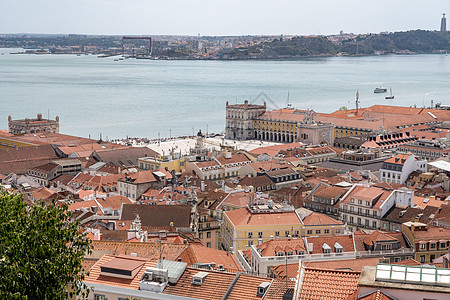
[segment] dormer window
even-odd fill
[[[323,253],[327,254],[331,253],[331,247],[325,243],[324,243],[322,247],[323,251]]]
[[[343,252],[343,248],[337,241],[334,245],[335,251],[337,253],[341,253]]]

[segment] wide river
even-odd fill
[[[450,56],[440,55],[384,56],[360,57],[339,57],[285,61],[174,61],[126,59],[117,61],[113,58],[100,58],[90,55],[11,55],[21,49],[0,49],[0,129],[7,129],[7,117],[20,118],[35,117],[38,112],[51,118],[60,117],[60,133],[97,138],[101,132],[103,138],[144,137],[154,138],[187,135],[199,130],[218,133],[225,131],[225,102],[240,103],[247,99],[252,103],[262,103],[263,97],[255,98],[263,92],[268,96],[267,103],[270,109],[281,108],[286,105],[289,92],[289,101],[298,109],[312,109],[318,112],[332,112],[343,106],[354,108],[355,94],[359,89],[360,105],[364,107],[379,104],[409,106],[429,106],[432,100],[436,103],[450,104]],[[392,89],[395,100],[385,100],[386,94],[374,94],[373,90],[380,86]]]

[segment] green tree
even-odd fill
[[[339,108],[338,111],[345,111],[349,109],[345,106],[343,106]]]
[[[82,265],[82,261],[86,251],[91,252],[91,243],[85,234],[81,234],[78,229],[78,222],[70,222],[70,214],[67,204],[58,205],[54,202],[48,205],[43,202],[28,205],[20,194],[9,194],[0,190],[0,299],[64,299],[75,294],[86,298],[88,291],[83,283],[85,275]]]

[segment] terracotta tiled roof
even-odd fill
[[[300,225],[301,223],[295,212],[285,212],[263,213],[255,213],[253,214],[248,211],[247,208],[236,209],[238,210],[229,211],[225,212],[225,213],[232,223],[236,226],[243,226],[266,225],[278,225],[282,224],[291,225]]]
[[[105,285],[125,288],[137,290],[139,289],[139,282],[141,278],[147,267],[155,267],[157,261],[152,261],[147,258],[136,257],[126,256],[117,256],[105,254],[90,268],[89,274],[84,281],[86,282]],[[101,275],[101,266],[117,258],[132,263],[136,263],[140,264],[138,273],[131,279],[118,278],[109,276]]]
[[[154,157],[159,154],[153,150],[146,147],[133,147],[131,148],[109,149],[96,150],[93,156],[97,158],[101,161],[106,163],[124,167],[137,166],[137,159],[144,157]]]
[[[450,223],[450,205],[446,204],[442,205],[441,205],[439,209],[438,209],[434,218],[433,217],[433,221],[446,222]]]
[[[12,172],[19,174],[26,174],[29,169],[43,164],[48,163],[59,158],[54,149],[51,145],[44,145],[40,146],[24,147],[14,148],[0,149],[0,174],[8,174]]]
[[[304,118],[304,111],[296,110],[281,109],[277,110],[267,111],[257,119],[266,120],[270,120],[287,121],[302,122]]]
[[[98,203],[102,206],[103,209],[107,208],[111,208],[113,210],[117,210],[121,208],[122,203],[125,204],[132,204],[131,200],[129,198],[122,196],[118,195],[118,196],[105,197],[105,198],[98,199]]]
[[[45,187],[41,187],[37,189],[34,192],[30,194],[30,196],[37,200],[45,200],[52,199],[57,197],[57,192],[51,190]]]
[[[241,268],[233,255],[226,251],[210,248],[204,246],[193,244],[188,245],[192,250],[193,255],[194,263],[209,263],[213,262],[217,265],[215,266],[222,265],[226,270],[230,270],[236,272],[241,271]]]
[[[306,237],[307,243],[313,243],[313,251],[310,251],[310,254],[323,253],[323,245],[326,243],[331,249],[331,253],[336,253],[335,244],[336,242],[343,247],[342,252],[352,252],[356,251],[354,244],[353,237],[352,235],[340,235],[336,236],[326,237],[327,236],[319,237]]]
[[[431,225],[427,225],[426,230],[415,230],[414,232],[415,242],[420,241],[433,240],[437,238],[446,238],[450,239],[450,229],[439,227],[438,227]]]
[[[163,259],[176,261],[178,258],[188,246],[183,244],[158,244],[153,242],[139,243],[126,242],[114,241],[93,241],[93,256],[95,252],[100,253],[114,255],[130,255],[135,252],[138,257],[143,257],[158,260],[161,256]]]
[[[68,210],[73,211],[77,210],[78,209],[87,208],[91,211],[91,207],[97,207],[98,209],[98,204],[96,200],[88,200],[86,201],[82,201],[73,203],[69,205]]]
[[[333,299],[344,299],[355,292],[357,289],[357,284],[360,276],[360,272],[329,270],[305,268],[303,271],[304,275],[300,293],[298,300]]]
[[[226,204],[232,205],[236,207],[240,207],[242,208],[247,206],[251,193],[243,191],[240,192],[230,193],[225,199],[220,206],[216,207],[219,209],[222,209],[223,205]]]
[[[250,275],[244,274],[240,274],[237,280],[234,284],[232,288],[230,293],[226,299],[229,300],[234,300],[261,299],[261,297],[256,296],[257,291],[257,287],[264,282],[272,282],[271,278],[258,277]]]
[[[341,270],[354,271],[360,272],[363,266],[376,266],[377,263],[379,263],[380,259],[378,256],[373,258],[365,258],[346,260],[321,261],[304,262],[305,267],[321,269]],[[281,268],[283,266],[280,266],[280,270]]]
[[[387,163],[403,165],[406,161],[411,155],[405,154],[399,154],[395,156],[388,159],[383,162]]]
[[[371,234],[365,232],[360,230],[355,232],[354,235],[355,244],[357,252],[358,251],[367,251],[365,244],[365,240],[369,235],[369,242]],[[400,232],[384,232],[393,239],[394,239],[400,242],[400,247],[403,248],[409,248],[407,243],[402,233]],[[376,231],[375,233],[374,231],[373,235],[377,235]]]
[[[251,154],[258,156],[266,153],[271,157],[275,156],[280,150],[285,150],[295,148],[300,148],[305,145],[303,143],[295,142],[297,143],[292,143],[277,145],[261,147],[255,149],[250,151]]]
[[[277,251],[278,252],[293,251],[294,249],[298,251],[304,251],[302,252],[307,253],[305,248],[303,239],[293,238],[295,239],[288,239],[270,240],[265,242],[260,245],[255,246],[261,250],[261,256],[276,256]]]
[[[280,280],[274,279],[269,289],[266,293],[264,297],[264,299],[271,300],[284,300],[283,296],[287,293],[288,294],[294,293],[293,292],[293,290],[295,286],[295,282],[293,281],[288,280],[287,282],[284,280]],[[298,263],[297,265],[297,270],[298,268]]]
[[[329,187],[331,186],[322,185],[320,188],[315,191],[312,195],[318,197],[328,199],[334,199],[339,197],[343,195],[347,190],[343,188],[335,186]]]
[[[258,175],[260,176],[250,177],[245,177],[240,181],[240,185],[242,186],[246,186],[261,187],[271,186],[274,184],[267,176],[263,175]]]
[[[342,225],[345,224],[341,221],[335,219],[324,214],[319,213],[315,212],[312,212],[311,214],[305,217],[302,221],[305,225]]]
[[[229,286],[235,278],[236,274],[213,271],[206,271],[209,273],[205,279],[202,285],[192,285],[192,276],[200,272],[205,270],[188,267],[175,285],[168,285],[165,289],[163,293],[168,294],[201,299],[210,300],[222,299],[226,292]]]
[[[95,140],[88,139],[59,133],[55,133],[41,132],[37,134],[25,134],[20,136],[9,134],[7,130],[0,130],[0,136],[13,139],[18,141],[35,144],[36,145],[54,145],[63,146],[76,145],[90,143],[95,142]]]
[[[270,267],[272,273],[277,279],[284,280],[286,279],[286,274],[288,277],[288,281],[291,278],[297,278],[299,266],[298,262],[293,264],[283,264],[275,266],[270,266],[269,269]]]
[[[252,161],[245,155],[246,154],[240,153],[238,154],[234,154],[229,158],[224,157],[224,156],[214,158],[221,163],[219,164],[225,165],[233,163],[248,162]]]
[[[364,239],[364,243],[368,245],[372,245],[376,242],[390,241],[394,241],[398,240],[387,233],[382,232],[378,230],[375,231],[367,235]]]
[[[152,205],[130,204],[124,204],[122,209],[121,220],[134,220],[139,213],[139,215],[143,226],[170,226],[171,221],[176,228],[183,228],[190,227],[191,219],[191,205]]]
[[[416,266],[420,265],[422,264],[414,259],[410,258],[408,259],[403,260],[396,262],[391,263],[394,264],[401,265]]]

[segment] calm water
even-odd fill
[[[384,104],[410,106],[415,104],[419,106],[429,105],[431,100],[450,105],[450,56],[436,55],[365,57],[342,57],[300,60],[296,61],[153,61],[128,59],[120,61],[109,58],[100,59],[95,56],[55,55],[11,55],[12,49],[0,49],[0,84],[0,129],[7,129],[7,117],[22,118],[35,116],[39,112],[51,118],[60,117],[60,132],[70,134],[97,137],[102,132],[103,137],[116,138],[129,136],[140,137],[165,137],[192,134],[193,129],[219,133],[224,130],[225,118],[225,102],[235,103],[248,99],[251,103],[262,91],[270,97],[269,108],[280,108],[285,106],[289,90],[290,102],[296,107],[302,109],[310,108],[320,112],[331,112],[342,106],[354,107],[355,92],[359,89],[361,106]],[[377,95],[372,92],[376,86],[392,87],[396,100],[384,100],[385,93]]]

